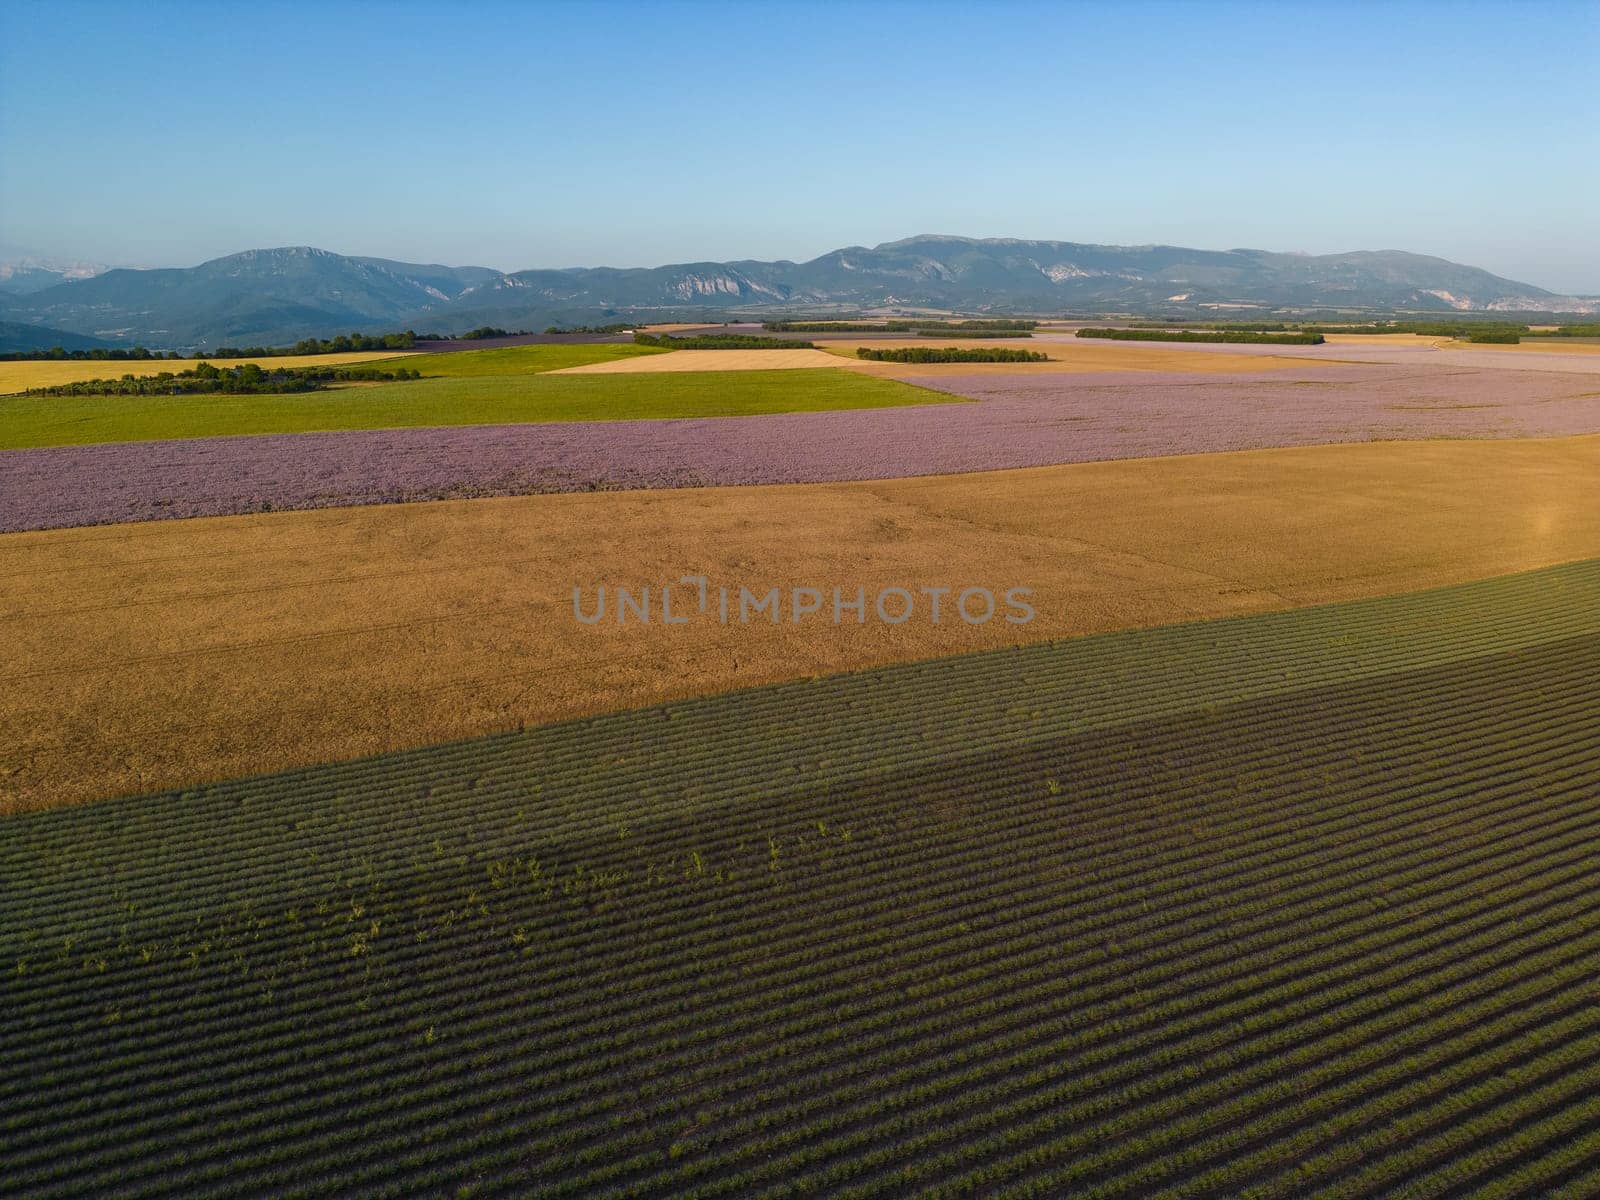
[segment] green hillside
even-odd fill
[[[0,353],[23,353],[48,350],[58,347],[68,350],[86,350],[109,347],[111,343],[92,337],[43,326],[0,320]]]

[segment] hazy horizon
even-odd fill
[[[999,5],[980,13],[949,5],[796,5],[762,11],[760,26],[730,5],[478,5],[442,19],[437,6],[264,5],[237,21],[195,4],[155,4],[134,12],[91,4],[10,4],[0,21],[0,254],[145,267],[186,266],[249,249],[306,244],[344,254],[506,269],[810,258],[932,231],[969,236],[1312,253],[1396,249],[1443,258],[1561,294],[1600,295],[1600,140],[1587,118],[1600,42],[1600,4],[1549,2],[1515,7],[1415,3],[1344,11],[1315,22],[1262,5]]]

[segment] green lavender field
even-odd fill
[[[1600,561],[1430,593],[1049,644],[795,684],[185,792],[15,818],[0,825],[0,1154],[5,1195],[1164,1196],[1587,1196],[1600,1182]]]

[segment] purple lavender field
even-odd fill
[[[19,450],[0,453],[0,531],[353,505],[549,492],[871,479],[1256,448],[1380,440],[1559,436],[1600,431],[1600,382],[1592,375],[1444,367],[1314,365],[1292,372],[1230,376],[1175,374],[973,374],[911,380],[977,403],[729,418],[406,429],[220,438]]]

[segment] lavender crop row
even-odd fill
[[[14,821],[0,844],[0,1131],[6,1195],[351,1195],[1238,1195],[1269,1197],[1575,1193],[1596,1163],[1600,895],[1596,895],[1600,564],[1584,563],[1432,593],[1041,646],[796,685]],[[1035,715],[1008,738],[984,721]],[[1172,710],[1173,678],[1202,690]]]
[[[21,450],[0,453],[0,532],[264,511],[535,493],[872,479],[1230,450],[1379,440],[1556,436],[1600,431],[1600,391],[1591,377],[1553,372],[1320,365],[1268,375],[1200,376],[1185,374],[994,374],[926,378],[913,381],[978,403],[728,418],[407,429],[182,440]]]

